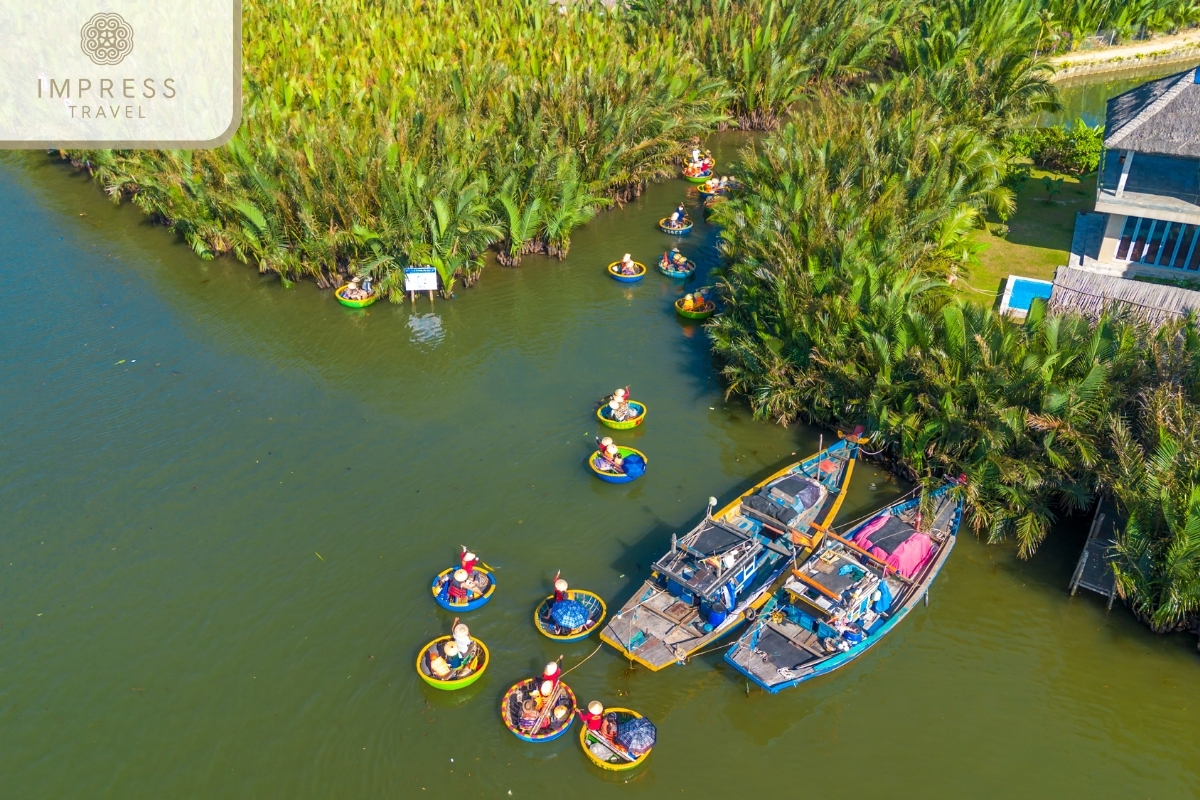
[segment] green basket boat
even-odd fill
[[[701,310],[684,310],[682,306],[685,299],[681,298],[674,303],[677,314],[685,318],[693,320],[701,320],[706,319],[714,314],[716,309],[715,303],[710,300],[706,304]]]
[[[345,306],[353,308],[363,308],[372,304],[378,299],[379,295],[377,291],[372,293],[370,296],[364,299],[350,299],[343,296],[343,292],[351,286],[347,284],[340,287],[336,290],[335,295],[338,301]]]
[[[621,421],[613,419],[609,416],[611,409],[606,405],[602,405],[596,412],[596,416],[601,423],[611,428],[619,430],[627,430],[639,426],[646,417],[647,407],[643,402],[629,400],[629,405],[641,410],[634,418]]]
[[[685,180],[695,184],[701,184],[705,183],[713,177],[713,171],[711,168],[707,172],[696,175],[684,175]]]
[[[436,676],[431,669],[430,651],[436,646],[453,638],[449,635],[440,637],[425,645],[420,651],[416,660],[416,668],[418,673],[427,684],[439,690],[452,691],[464,688],[476,682],[485,672],[490,662],[490,653],[482,641],[472,638],[472,642],[479,646],[479,652],[469,663],[474,664],[474,669],[467,675],[463,677],[450,677],[443,679]]]

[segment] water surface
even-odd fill
[[[724,500],[834,433],[758,423],[716,383],[703,332],[671,312],[682,287],[654,273],[632,287],[609,280],[602,267],[626,251],[647,262],[675,241],[653,227],[687,190],[679,180],[653,187],[636,204],[602,215],[576,236],[565,262],[531,258],[520,269],[489,269],[479,285],[452,300],[348,310],[308,283],[289,290],[229,258],[206,263],[131,208],[113,208],[86,181],[35,153],[0,158],[0,313],[6,346],[0,351],[0,508],[0,768],[6,797],[509,797],[693,796],[938,797],[1184,796],[1198,793],[1198,658],[1190,637],[1153,637],[1119,607],[1107,615],[1100,598],[1065,594],[1082,534],[1065,527],[1028,564],[965,534],[932,592],[894,634],[851,667],[774,698],[747,686],[716,652],[658,674],[635,670],[606,647],[567,677],[580,698],[634,706],[657,723],[661,739],[648,764],[630,777],[604,773],[586,763],[573,737],[542,746],[521,744],[503,729],[496,708],[506,687],[562,653],[569,667],[593,652],[595,640],[557,647],[535,632],[529,616],[556,571],[620,606],[672,534],[697,521],[709,494]],[[497,568],[498,596],[468,621],[494,654],[489,672],[472,689],[449,695],[425,688],[412,669],[419,648],[452,622],[430,599],[427,583],[462,543]],[[618,437],[649,454],[647,477],[625,487],[598,483],[582,463],[598,429],[591,414],[596,398],[627,382],[650,409],[644,429]],[[840,519],[855,518],[906,489],[862,465]],[[706,273],[715,265],[715,231],[701,224],[682,245]]]

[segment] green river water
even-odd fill
[[[229,258],[206,263],[131,207],[114,208],[83,178],[35,153],[0,158],[0,317],[5,335],[0,357],[0,509],[0,793],[11,798],[476,797],[1175,797],[1200,793],[1200,665],[1191,636],[1154,637],[1120,607],[1106,614],[1102,598],[1065,592],[1083,534],[1066,524],[1029,563],[965,533],[930,595],[890,637],[848,668],[775,697],[752,689],[715,652],[657,674],[636,670],[606,646],[567,678],[581,699],[635,707],[657,723],[660,741],[646,765],[630,775],[603,772],[587,763],[574,736],[544,746],[520,743],[501,726],[497,704],[506,687],[562,653],[569,667],[594,650],[596,639],[559,647],[534,632],[530,614],[556,570],[620,607],[672,534],[696,522],[710,494],[725,500],[833,433],[753,422],[743,404],[723,401],[701,330],[676,318],[670,306],[682,289],[655,273],[632,287],[610,281],[602,266],[627,251],[648,263],[673,242],[653,226],[685,192],[681,180],[652,187],[638,203],[603,215],[577,233],[564,263],[531,257],[520,269],[494,269],[457,299],[350,311],[308,282],[290,290]],[[467,543],[498,571],[497,597],[467,620],[494,655],[488,673],[472,688],[452,695],[428,689],[413,672],[417,650],[452,621],[432,603],[427,584]],[[598,483],[583,466],[597,428],[591,413],[596,398],[627,382],[650,409],[644,429],[616,438],[648,453],[648,475],[627,487]],[[869,465],[859,466],[840,520],[852,519],[906,490]],[[702,225],[682,244],[707,273],[715,263],[715,231]]]

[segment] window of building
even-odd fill
[[[1115,258],[1119,261],[1138,263],[1143,265],[1197,271],[1200,267],[1200,226],[1176,222],[1168,222],[1146,218],[1127,216],[1116,249]]]

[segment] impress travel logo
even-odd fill
[[[36,5],[25,0],[0,0],[0,27],[17,34],[8,40],[11,47],[0,65],[0,147],[191,148],[219,146],[232,137],[240,119],[241,51],[240,0],[110,0],[97,9],[89,0],[50,0]],[[65,31],[79,32],[64,38]]]
[[[81,46],[85,54],[97,65],[117,65],[132,52],[134,33],[132,27],[117,13],[97,13],[83,25],[81,32]]]

